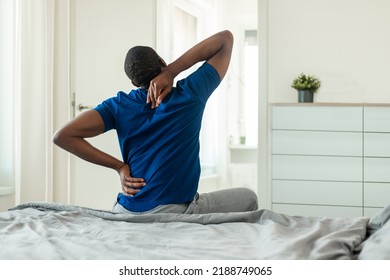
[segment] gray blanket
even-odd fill
[[[368,238],[362,245],[362,251],[359,256],[359,259],[366,260],[390,260],[390,205],[386,207],[371,219],[370,219],[367,230],[367,234]]]
[[[362,251],[368,230],[369,219],[364,217],[350,218],[304,217],[283,215],[269,210],[259,210],[254,212],[201,214],[188,215],[184,214],[157,214],[136,216],[68,205],[32,202],[20,205],[6,212],[0,212],[0,259],[186,259],[303,259],[356,259]],[[385,222],[376,229],[372,228],[371,235],[384,225]]]

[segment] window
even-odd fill
[[[257,124],[258,114],[257,106],[258,102],[258,53],[257,30],[246,30],[245,32],[244,61],[243,70],[244,75],[243,80],[243,97],[241,105],[241,117],[243,121],[240,128],[240,144],[243,144],[256,147],[258,134]]]
[[[14,153],[15,149],[14,143],[15,138],[14,111],[15,74],[15,5],[14,0],[0,0],[0,62],[0,147],[0,195],[4,195],[13,193],[15,182],[15,170],[14,165],[15,157]]]
[[[173,42],[172,46],[173,50],[173,57],[177,58],[185,52],[190,48],[197,43],[197,18],[179,7],[174,7],[174,14],[175,32],[173,35]],[[193,67],[179,74],[176,80],[179,80],[186,77],[190,73],[194,71]]]

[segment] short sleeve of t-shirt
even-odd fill
[[[206,62],[199,68],[199,69],[187,77],[184,81],[186,81],[187,85],[192,89],[192,93],[197,95],[201,101],[201,102],[206,103],[208,99],[212,93],[218,86],[221,82],[219,74],[213,66]]]
[[[105,132],[115,128],[115,112],[113,112],[117,106],[118,100],[118,96],[114,97],[113,97],[106,100],[102,103],[97,106],[94,110],[98,111],[103,120],[105,126],[104,131]]]

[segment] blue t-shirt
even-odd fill
[[[197,191],[200,174],[199,146],[199,136],[204,109],[207,101],[212,92],[216,89],[220,82],[220,77],[217,71],[208,63],[204,63],[200,68],[186,78],[177,82],[176,85],[159,106],[152,110],[150,104],[146,104],[147,90],[139,88],[128,93],[119,92],[116,97],[109,98],[95,108],[100,114],[105,124],[105,131],[116,129],[123,159],[130,167],[132,177],[144,178],[146,185],[135,196],[118,195],[117,202],[128,210],[136,212],[149,210],[159,205],[186,203],[192,201]]]

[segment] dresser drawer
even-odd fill
[[[390,107],[365,107],[364,110],[364,130],[367,132],[390,132]]]
[[[275,203],[311,204],[322,205],[351,206],[362,206],[363,198],[363,186],[362,182],[334,182],[312,181],[288,181],[272,180],[272,202]]]
[[[363,214],[363,207],[353,207],[331,206],[307,205],[282,204],[272,204],[272,210],[276,212],[296,216],[322,217],[361,217]]]
[[[390,157],[390,133],[364,133],[364,156],[379,157]]]
[[[364,205],[368,207],[384,207],[390,204],[390,183],[364,183]]]
[[[276,130],[272,131],[272,154],[279,154],[302,155],[324,155],[347,156],[362,156],[363,137],[361,132],[335,132],[313,131]]]
[[[356,131],[361,132],[363,123],[362,118],[363,109],[359,106],[353,107],[336,106],[338,107],[318,106],[272,106],[272,129],[282,129],[305,130],[312,130],[316,131],[320,130],[331,131]]]
[[[302,180],[334,181],[362,181],[362,173],[363,175],[362,166],[363,159],[359,157],[313,156],[298,156],[278,155],[274,155],[272,159],[272,179],[279,179]]]
[[[364,216],[367,217],[371,217],[369,218],[373,217],[380,212],[383,208],[366,207],[364,207]]]
[[[367,182],[390,182],[390,158],[375,158],[365,157],[364,160],[364,181]]]

